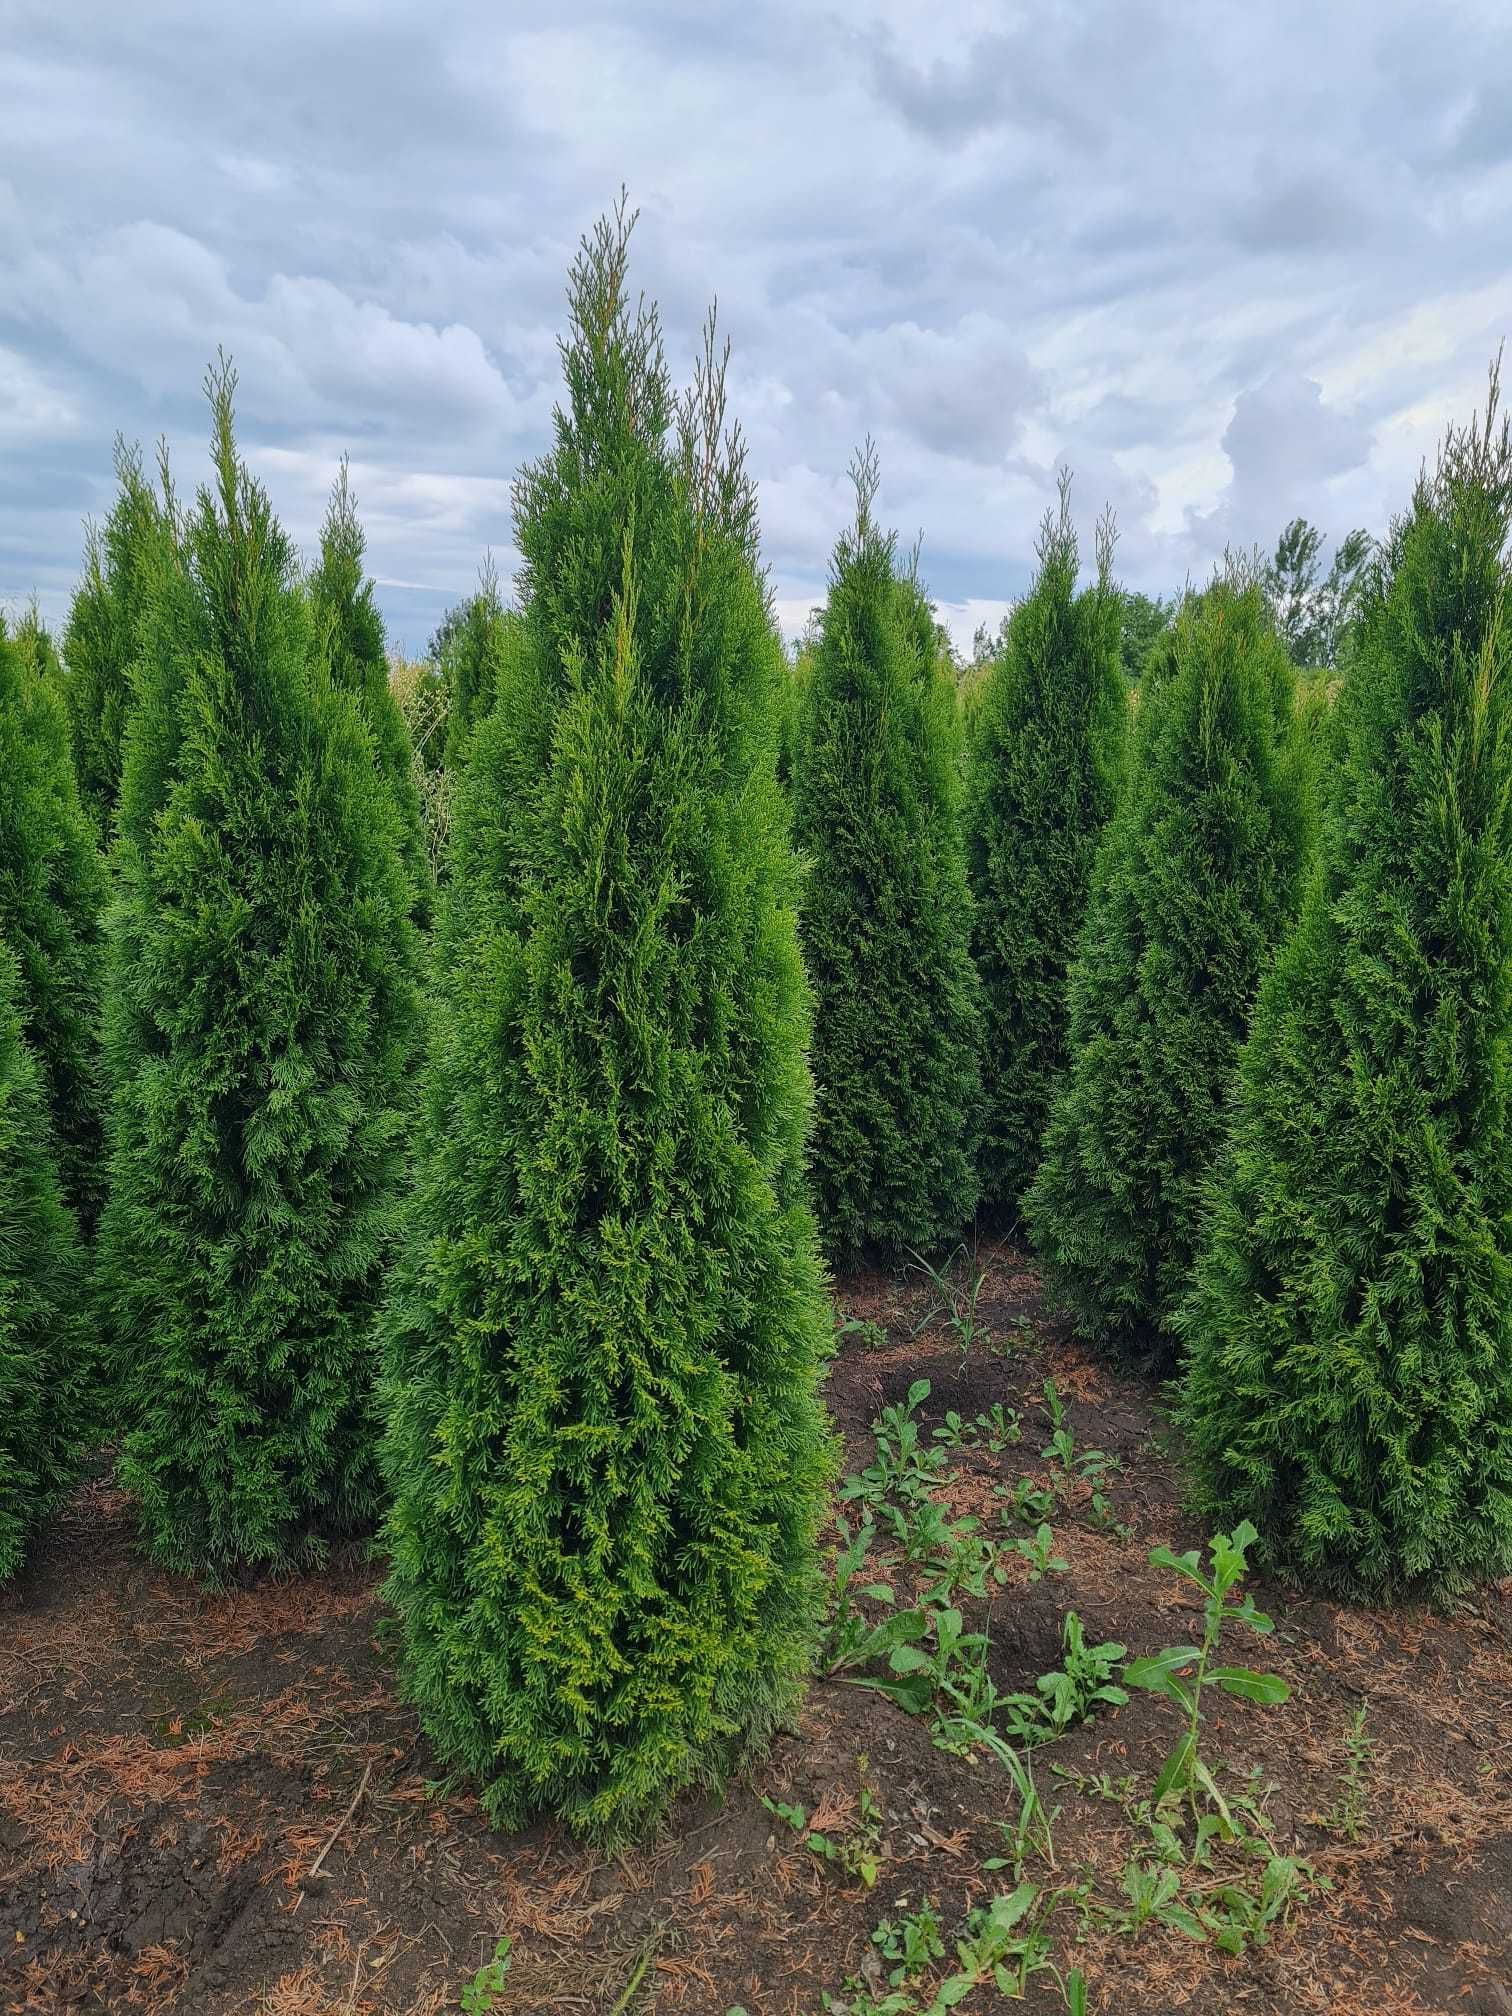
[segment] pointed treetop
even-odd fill
[[[252,475],[238,449],[235,436],[236,369],[222,349],[206,371],[203,388],[211,409],[211,456],[215,487],[201,486],[190,541],[195,560],[214,599],[223,628],[222,645],[232,657],[257,651],[261,619],[285,585],[294,563],[294,547],[275,516],[266,490]]]
[[[855,525],[858,545],[864,543],[874,528],[873,508],[880,488],[880,466],[878,453],[873,439],[869,434],[851,461],[849,472],[855,496],[856,508]]]
[[[681,463],[691,499],[701,521],[736,539],[754,562],[758,560],[759,535],[755,487],[746,467],[747,448],[739,423],[727,420],[727,372],[731,352],[729,339],[717,340],[717,300],[709,309],[703,328],[701,352],[695,361],[692,383],[676,402],[676,419]]]
[[[639,295],[632,308],[626,287],[630,241],[639,212],[630,210],[624,189],[613,213],[602,217],[582,240],[568,277],[569,333],[559,344],[568,394],[568,410],[556,409],[558,437],[581,450],[621,427],[640,440],[660,444],[671,418],[673,403],[656,304]]]

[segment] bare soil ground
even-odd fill
[[[130,1501],[99,1479],[77,1493],[19,1584],[0,1597],[0,2011],[174,2011],[187,2016],[429,2016],[452,2009],[502,1933],[514,1943],[497,2010],[653,2016],[819,2016],[826,1991],[846,2010],[889,1993],[872,1929],[930,1900],[950,1954],[970,1911],[1014,1886],[1011,1870],[988,1871],[1019,1805],[1002,1765],[936,1748],[928,1722],[841,1678],[813,1682],[795,1726],[718,1801],[684,1799],[657,1841],[607,1858],[545,1825],[511,1837],[491,1833],[464,1788],[443,1789],[413,1716],[396,1698],[378,1566],[355,1552],[318,1575],[210,1597],[136,1559]],[[1280,1854],[1305,1856],[1328,1881],[1237,1957],[1153,1921],[1134,1933],[1118,1925],[1125,1862],[1149,1849],[1132,1806],[1148,1793],[1176,1734],[1171,1703],[1140,1693],[1032,1753],[1053,1826],[1054,1863],[1032,1856],[1022,1871],[1043,1893],[1076,1888],[1045,1921],[1052,1961],[1086,1972],[1090,2009],[1135,2016],[1177,2012],[1330,2012],[1330,2016],[1512,2015],[1512,1584],[1481,1591],[1452,1616],[1344,1608],[1272,1587],[1255,1588],[1277,1630],[1233,1646],[1235,1657],[1285,1676],[1293,1698],[1274,1708],[1220,1698],[1204,1741],[1235,1789],[1258,1767],[1265,1829]],[[1196,1593],[1145,1559],[1152,1545],[1199,1546],[1205,1537],[1184,1515],[1156,1394],[1098,1362],[1043,1316],[1033,1271],[1007,1251],[990,1264],[978,1312],[988,1328],[964,1360],[951,1331],[920,1284],[867,1274],[837,1284],[840,1310],[883,1326],[888,1339],[846,1334],[827,1391],[851,1472],[872,1460],[872,1419],[926,1376],[925,1441],[952,1409],[969,1421],[1000,1403],[1023,1414],[1021,1443],[992,1453],[981,1440],[950,1449],[939,1501],[1001,1535],[999,1488],[1053,1488],[1055,1552],[1069,1565],[1032,1583],[1019,1557],[991,1603],[991,1673],[1001,1689],[1028,1689],[1060,1660],[1063,1613],[1139,1655],[1193,1636]],[[1045,1378],[1053,1378],[1077,1445],[1116,1455],[1100,1531],[1088,1483],[1043,1461]],[[877,1857],[870,1888],[761,1801],[803,1806],[807,1828]],[[1338,1826],[1347,1733],[1363,1703],[1369,1740],[1353,1831]],[[1031,1976],[1019,2008],[1063,2010],[1062,1988],[1048,1969]],[[989,1979],[959,2006],[972,2013],[1014,2006]],[[940,1959],[913,1996],[923,2010],[951,1965]],[[906,1599],[915,1570],[888,1567],[879,1559]]]

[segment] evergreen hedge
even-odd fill
[[[1295,931],[1263,984],[1241,1067],[1232,1141],[1192,1294],[1181,1315],[1189,1356],[1182,1410],[1202,1505],[1218,1519],[1251,1518],[1275,1561],[1329,1588],[1370,1599],[1418,1588],[1437,1597],[1512,1567],[1512,1148],[1507,1127],[1512,1055],[1512,631],[1508,544],[1512,512],[1512,446],[1493,385],[1484,421],[1452,432],[1371,571],[1338,711],[1338,765],[1323,830],[1322,867]]]
[[[1040,1170],[1026,1202],[1026,1219],[1053,1294],[1073,1311],[1082,1333],[1099,1341],[1146,1348],[1168,1370],[1173,1313],[1187,1288],[1197,1246],[1205,1186],[1223,1140],[1232,1085],[1258,982],[1281,933],[1293,921],[1314,838],[1309,741],[1292,670],[1258,587],[1222,579],[1186,603],[1145,667],[1129,787],[1106,833],[1070,985],[1070,1064],[1055,1101]]]
[[[101,918],[106,896],[105,870],[75,782],[65,707],[35,650],[8,637],[0,620],[0,939],[19,963],[22,1007],[55,1133],[57,1158],[65,1197],[88,1226],[93,1224],[103,1190],[102,1105],[98,1031],[102,960]]]
[[[1121,788],[1128,707],[1120,663],[1121,599],[1111,580],[1112,532],[1106,520],[1099,533],[1097,581],[1078,594],[1079,547],[1069,511],[1069,479],[1062,476],[1059,512],[1046,514],[1038,544],[1038,573],[971,705],[972,748],[966,826],[974,915],[974,953],[983,988],[981,1203],[996,1216],[1015,1217],[1037,1170],[1052,1098],[1065,1063],[1068,1025],[1067,978],[1086,908],[1097,849]]]
[[[138,1495],[144,1538],[154,1559],[214,1581],[240,1568],[308,1559],[328,1534],[360,1528],[378,1509],[372,1315],[386,1266],[405,1157],[403,1122],[416,1018],[415,943],[392,806],[355,699],[332,687],[289,543],[235,451],[230,370],[211,373],[214,480],[183,523],[181,554],[152,581],[137,706],[127,733],[109,944],[106,1045],[113,1094],[111,1188],[100,1236],[99,1283],[121,1383],[122,1481]]]
[[[710,353],[687,400],[675,410],[653,308],[631,306],[624,287],[629,222],[622,214],[587,241],[570,277],[571,329],[554,447],[515,486],[523,617],[498,703],[475,734],[456,800],[422,1178],[387,1314],[390,1595],[402,1619],[406,1686],[440,1755],[478,1779],[486,1812],[499,1824],[551,1809],[579,1830],[613,1840],[655,1814],[680,1785],[711,1778],[791,1707],[820,1600],[814,1539],[830,1459],[815,1387],[831,1327],[804,1180],[809,1010],[794,921],[799,879],[774,771],[780,655],[758,569],[755,503],[738,436],[723,436],[723,366]]]
[[[23,1035],[21,976],[10,950],[0,941],[0,1584],[22,1565],[30,1534],[77,1471],[89,1406],[79,1311],[81,1257],[73,1219],[62,1201],[41,1074]]]
[[[959,722],[952,675],[938,652],[931,609],[913,577],[897,572],[895,539],[874,520],[877,462],[869,447],[854,469],[857,519],[836,545],[826,608],[804,686],[792,777],[795,835],[808,864],[801,937],[815,998],[813,1062],[817,1091],[811,1174],[821,1227],[834,1256],[936,1249],[973,1217],[977,1196],[979,989],[970,951],[970,909],[961,821]]]

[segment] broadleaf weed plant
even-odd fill
[[[1166,1546],[1154,1548],[1148,1557],[1151,1565],[1168,1568],[1193,1584],[1203,1596],[1203,1635],[1200,1645],[1173,1645],[1154,1655],[1130,1661],[1123,1673],[1128,1684],[1164,1695],[1182,1711],[1184,1724],[1180,1738],[1164,1764],[1154,1790],[1154,1807],[1186,1797],[1194,1824],[1200,1819],[1198,1793],[1206,1794],[1232,1836],[1240,1830],[1199,1748],[1204,1688],[1214,1684],[1229,1694],[1260,1704],[1279,1704],[1289,1699],[1289,1685],[1278,1676],[1243,1667],[1212,1664],[1224,1628],[1235,1623],[1265,1635],[1274,1627],[1247,1593],[1237,1600],[1231,1598],[1247,1570],[1247,1551],[1259,1537],[1254,1527],[1246,1520],[1230,1534],[1218,1533],[1209,1542],[1210,1568],[1204,1569],[1196,1549],[1179,1556]]]

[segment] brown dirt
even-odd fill
[[[1001,1767],[937,1750],[926,1726],[868,1689],[816,1681],[796,1723],[721,1801],[683,1800],[657,1841],[608,1858],[543,1825],[513,1837],[491,1833],[464,1788],[432,1789],[436,1769],[410,1712],[396,1700],[377,1566],[354,1554],[312,1577],[208,1597],[136,1558],[129,1500],[98,1479],[77,1493],[20,1582],[0,1597],[0,2012],[172,2012],[188,2016],[443,2016],[503,1932],[514,1958],[497,2010],[658,2016],[819,2016],[822,1995],[867,1968],[872,1927],[929,1897],[949,1935],[1012,1878],[983,1871],[1016,1804]],[[1205,1748],[1271,1785],[1264,1811],[1279,1852],[1306,1855],[1334,1887],[1299,1906],[1266,1945],[1233,1959],[1152,1924],[1133,1937],[1063,1905],[1049,1922],[1057,1964],[1086,1970],[1092,2009],[1127,2016],[1298,2011],[1330,2016],[1512,2016],[1512,1770],[1502,1733],[1512,1717],[1512,1583],[1481,1591],[1454,1615],[1349,1609],[1270,1587],[1255,1590],[1278,1629],[1234,1654],[1284,1674],[1294,1693],[1284,1706],[1215,1705]],[[1151,1545],[1197,1546],[1154,1393],[1094,1360],[1041,1313],[1034,1272],[1008,1250],[992,1259],[979,1310],[989,1332],[963,1364],[952,1336],[918,1283],[867,1273],[838,1284],[839,1308],[886,1327],[885,1349],[849,1336],[826,1389],[850,1470],[871,1459],[873,1416],[928,1376],[927,1427],[1004,1402],[1024,1414],[1018,1447],[952,1449],[941,1501],[996,1525],[998,1486],[1049,1482],[1041,1382],[1054,1377],[1075,1439],[1121,1459],[1106,1491],[1130,1538],[1092,1529],[1085,1487],[1065,1489],[1051,1523],[1069,1571],[1029,1585],[1019,1564],[991,1607],[992,1673],[1000,1687],[1026,1689],[1057,1660],[1064,1611],[1139,1654],[1191,1635],[1193,1606],[1177,1579],[1146,1564]],[[1080,1879],[1111,1904],[1137,1833],[1123,1807],[1061,1775],[1131,1777],[1146,1796],[1173,1737],[1170,1704],[1139,1695],[1035,1752],[1036,1775],[1055,1819],[1055,1871],[1035,1862],[1025,1872],[1048,1889]],[[881,1872],[870,1890],[812,1853],[759,1796],[800,1803],[833,1838],[854,1834],[863,1785],[882,1808]],[[1351,1716],[1365,1702],[1372,1736],[1364,1826],[1352,1845],[1329,1831]],[[1019,2007],[1045,2013],[1064,2007],[1054,1980],[1037,1975]],[[960,2006],[971,2012],[1008,2006],[989,1984]]]

